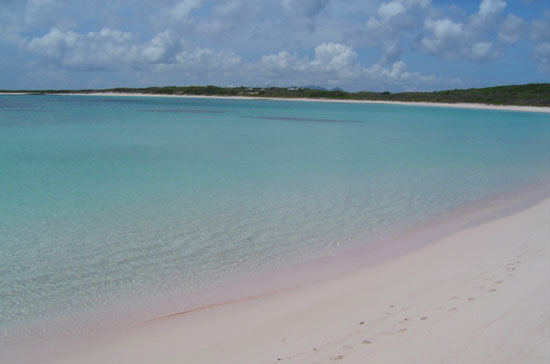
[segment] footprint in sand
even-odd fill
[[[378,334],[383,335],[393,335],[399,333],[403,333],[409,330],[407,328],[403,328],[398,331],[389,331],[381,332]]]

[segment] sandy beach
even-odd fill
[[[267,98],[243,96],[215,96],[193,95],[176,95],[154,94],[121,93],[103,92],[98,92],[96,93],[76,94],[74,93],[65,95],[106,96],[129,96],[152,97],[199,98],[234,99],[249,100],[267,100],[290,101],[325,102],[348,103],[379,104],[401,105],[418,106],[449,107],[455,108],[478,109],[512,111],[535,112],[550,113],[550,107],[525,106],[511,105],[495,105],[468,103],[447,103],[413,102],[391,101],[354,100],[322,99],[294,98]],[[0,93],[0,95],[5,94],[15,95],[17,93]]]
[[[404,363],[546,363],[550,357],[550,200],[546,199],[524,210],[462,230],[387,260],[323,281],[239,302],[211,307],[148,322],[128,331],[87,343],[84,349],[57,358],[50,363],[227,363]]]

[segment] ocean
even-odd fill
[[[237,281],[331,255],[350,247],[367,245],[401,229],[423,223],[454,208],[550,179],[550,114],[398,105],[291,101],[153,97],[0,95],[0,346],[21,338],[40,338],[92,331],[118,321],[139,322],[155,315],[187,310],[207,302],[204,293]]]

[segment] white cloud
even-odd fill
[[[171,8],[168,10],[168,14],[176,20],[179,21],[188,21],[192,11],[200,7],[201,4],[201,0],[182,0],[177,3]]]
[[[464,25],[461,23],[455,23],[449,19],[435,20],[428,18],[425,22],[425,28],[432,36],[425,36],[422,40],[422,45],[429,51],[434,54],[447,58],[459,58],[461,54],[458,51],[458,47],[461,41],[464,37]]]
[[[411,72],[407,71],[407,66],[404,61],[399,61],[392,64],[391,67],[386,68],[379,64],[376,64],[364,69],[362,80],[365,84],[368,84],[375,89],[389,88],[413,91],[414,90],[419,90],[439,84],[442,80],[433,75],[423,75],[417,72]]]
[[[503,15],[507,5],[504,0],[480,0],[477,12],[469,15],[458,12],[445,16],[443,12],[432,7],[429,0],[392,0],[379,4],[377,16],[373,16],[368,19],[363,37],[366,39],[363,44],[379,47],[383,55],[380,61],[384,64],[393,64],[401,59],[401,54],[409,48],[424,50],[439,58],[448,59],[462,59],[476,61],[486,61],[494,59],[503,53],[505,49],[499,45],[502,43],[509,44],[516,42],[520,39],[523,20],[514,14]]]
[[[356,61],[356,54],[354,50],[349,47],[342,44],[328,43],[320,45],[315,48],[315,60],[311,62],[312,66],[328,69],[334,69],[338,70],[353,66]]]
[[[372,16],[367,20],[365,29],[360,36],[363,40],[360,44],[362,43],[380,48],[383,54],[381,62],[385,64],[392,64],[400,59],[403,49],[401,43],[419,36],[422,30],[423,17],[428,10],[431,1],[425,0],[395,0],[382,3],[378,6],[377,16]]]
[[[313,60],[310,60],[306,57],[299,58],[296,53],[291,53],[287,51],[282,51],[276,54],[264,55],[261,59],[258,65],[253,65],[254,70],[269,77],[279,79],[291,79],[297,77],[315,78],[318,80],[334,80],[338,79],[345,80],[356,77],[360,70],[360,66],[357,62],[357,57],[355,52],[352,48],[342,44],[330,43],[324,43],[316,47],[314,51],[315,56]]]
[[[55,67],[79,70],[112,70],[132,68],[137,69],[149,68],[153,71],[161,71],[178,70],[191,73],[199,70],[203,72],[213,72],[222,71],[235,66],[240,63],[240,58],[232,52],[224,51],[214,51],[208,48],[187,46],[184,42],[169,31],[159,33],[149,41],[141,44],[136,42],[133,36],[129,33],[124,33],[117,30],[104,29],[99,32],[92,32],[85,34],[81,34],[71,31],[64,32],[54,28],[47,34],[42,37],[32,39],[27,46],[28,50],[38,55],[42,63]]]
[[[62,31],[54,27],[50,32],[40,38],[36,37],[29,41],[27,45],[28,50],[37,54],[47,63],[71,68],[82,69],[99,69],[111,66],[114,60],[127,58],[129,49],[127,43],[131,38],[131,34],[109,29],[103,29],[99,32],[90,32],[86,34],[81,34],[71,31]]]
[[[500,25],[498,32],[498,38],[501,42],[508,43],[514,43],[518,41],[521,35],[523,23],[524,23],[522,19],[518,17],[513,14],[509,14],[506,18]]]
[[[540,72],[546,73],[550,73],[550,10],[545,10],[542,14],[541,18],[535,20],[531,23],[530,36],[531,40],[535,43],[532,52],[532,57],[537,63],[537,67]]]
[[[205,48],[196,47],[192,48],[186,49],[176,55],[176,62],[172,64],[175,69],[185,72],[191,75],[202,76],[195,74],[198,72],[209,73],[217,73],[221,71],[236,71],[241,62],[241,57],[230,51],[215,51]]]
[[[490,42],[475,42],[471,47],[470,53],[470,57],[473,59],[478,59],[480,60],[486,58],[489,54],[490,56],[493,44]]]
[[[389,18],[406,12],[406,10],[405,6],[401,3],[396,1],[391,1],[393,2],[386,3],[382,3],[379,8],[378,13],[378,15],[382,18]]]
[[[282,51],[276,54],[266,55],[262,56],[260,63],[266,70],[271,71],[277,71],[291,68],[291,67],[297,63],[298,59],[297,54],[291,54],[286,51]]]
[[[504,10],[506,6],[507,5],[505,1],[499,0],[482,0],[479,7],[479,12],[477,13],[483,17],[487,17],[492,16],[496,14],[498,14]]]
[[[180,51],[183,45],[181,41],[173,36],[171,32],[165,31],[156,35],[151,41],[146,44],[132,47],[130,53],[136,60],[140,60],[149,63],[171,63],[178,51]]]
[[[407,65],[402,61],[395,62],[388,67],[379,64],[375,64],[369,67],[365,67],[358,62],[355,50],[342,44],[326,43],[316,47],[314,60],[310,60],[305,57],[300,58],[295,54],[285,51],[274,54],[263,56],[259,64],[252,67],[253,71],[264,76],[269,80],[277,82],[282,85],[297,84],[320,84],[335,87],[356,88],[358,83],[370,89],[419,89],[437,84],[441,80],[433,75],[425,75],[415,72],[406,71]]]
[[[533,58],[537,61],[539,72],[550,73],[550,42],[543,42],[538,44],[534,47],[533,54]]]
[[[535,41],[545,41],[550,40],[550,10],[543,13],[542,19],[537,19],[533,21],[531,25],[530,38]]]
[[[449,6],[428,0],[345,0],[162,0],[157,2],[118,0],[97,0],[80,4],[79,12],[72,11],[71,0],[0,0],[0,44],[4,50],[2,57],[21,69],[46,69],[53,74],[67,73],[82,79],[92,79],[92,72],[77,73],[72,71],[105,71],[121,80],[133,79],[136,74],[154,84],[156,80],[186,80],[192,78],[198,81],[207,74],[214,83],[234,82],[256,84],[275,80],[292,84],[322,84],[366,89],[373,87],[414,88],[413,80],[420,85],[433,85],[442,80],[437,77],[415,73],[413,61],[430,63],[436,67],[442,63],[441,59],[453,59],[463,63],[450,78],[477,66],[466,64],[471,61],[493,61],[506,52],[525,52],[525,47],[530,47],[530,54],[521,61],[543,72],[548,69],[548,45],[550,41],[550,10],[544,12],[535,20],[527,20],[534,15],[527,12],[512,14],[521,4],[509,9],[506,0],[475,0],[474,8],[469,14],[461,1]]]
[[[438,42],[445,39],[450,39],[454,38],[463,34],[464,27],[462,23],[456,23],[448,19],[438,20],[433,20],[428,18],[425,23],[425,27],[431,31]]]
[[[488,60],[496,58],[499,54],[492,41],[484,40],[483,33],[476,25],[477,19],[472,17],[470,23],[454,22],[449,19],[426,19],[424,26],[426,30],[426,34],[421,41],[422,46],[431,53],[436,56],[446,59],[466,59],[478,61]]]

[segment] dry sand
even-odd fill
[[[550,198],[523,211],[457,232],[422,247],[380,263],[328,280],[238,303],[229,304],[154,321],[94,344],[86,351],[61,359],[55,359],[54,363],[222,363],[226,364],[301,363],[549,363],[550,354]]]

